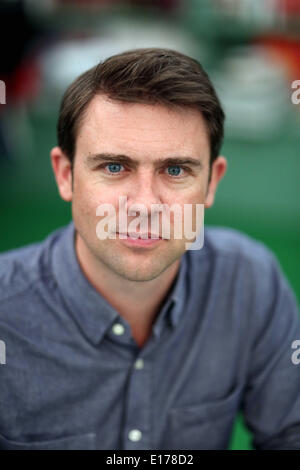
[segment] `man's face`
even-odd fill
[[[159,105],[114,102],[103,96],[95,96],[88,107],[77,136],[73,175],[72,214],[80,241],[94,261],[102,263],[113,272],[129,280],[144,281],[154,279],[180,258],[186,249],[187,240],[184,236],[180,239],[162,239],[150,245],[144,246],[133,244],[118,237],[99,240],[95,229],[101,217],[95,215],[98,205],[106,203],[113,205],[117,216],[117,223],[116,227],[118,232],[119,196],[126,196],[128,209],[133,204],[141,203],[148,209],[150,233],[151,205],[156,204],[166,204],[171,206],[175,203],[182,207],[182,213],[185,204],[204,204],[208,185],[210,151],[209,142],[204,120],[198,110],[179,108],[175,110]],[[163,161],[174,158],[188,161],[184,164]],[[107,154],[118,156],[107,161]],[[128,224],[137,216],[128,216]],[[99,154],[106,154],[106,159],[100,158]],[[171,222],[171,235],[174,222],[172,217]],[[145,232],[140,226],[137,231]]]

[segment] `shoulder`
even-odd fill
[[[212,297],[222,298],[222,305],[226,310],[226,315],[236,310],[238,318],[244,318],[252,322],[254,334],[262,332],[272,321],[280,323],[283,316],[285,321],[295,325],[299,323],[299,310],[297,300],[294,292],[286,275],[283,270],[277,257],[270,248],[263,243],[238,230],[224,227],[210,226],[205,228],[204,248],[195,253],[191,252],[193,273],[196,281],[203,272],[209,279],[208,290]],[[202,270],[201,265],[206,265],[205,270]]]
[[[271,271],[275,269],[279,273],[281,270],[279,262],[276,256],[273,252],[266,244],[259,240],[253,238],[247,234],[236,229],[219,226],[209,226],[205,228],[204,247],[204,255],[211,259],[215,259],[218,264],[228,268],[237,265],[241,268],[245,267],[255,276],[261,277],[263,273],[271,275]]]
[[[272,292],[276,285],[288,286],[288,282],[277,257],[270,248],[261,241],[253,238],[245,233],[235,229],[219,226],[206,226],[204,234],[204,245],[201,250],[189,251],[194,269],[201,269],[201,265],[205,260],[207,263],[210,277],[218,280],[218,284],[226,285],[230,284],[236,286],[240,293],[247,291],[249,293],[251,292],[262,299],[268,293]]]
[[[209,226],[205,228],[205,238],[204,243],[206,244],[207,250],[219,257],[239,258],[245,261],[254,261],[260,264],[267,264],[274,259],[274,254],[264,243],[251,237],[245,233],[235,229],[219,226]]]
[[[274,305],[280,303],[282,298],[288,299],[294,310],[297,304],[294,292],[286,275],[281,266],[276,254],[265,244],[238,230],[219,226],[206,226],[203,250],[198,250],[198,256],[191,251],[193,259],[192,264],[193,268],[199,271],[202,262],[206,260],[207,272],[216,290],[232,298],[237,298],[245,306],[251,306],[251,310],[263,318],[266,311],[274,311]]]
[[[65,227],[62,227],[49,234],[44,240],[4,252],[0,254],[0,302],[1,306],[6,301],[12,300],[24,294],[29,293],[32,288],[38,283],[53,275],[49,269],[49,261],[52,246]]]

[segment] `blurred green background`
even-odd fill
[[[164,45],[179,48],[197,58],[211,75],[221,99],[224,95],[225,111],[227,115],[226,132],[222,153],[228,160],[228,170],[218,189],[214,206],[205,213],[205,224],[233,227],[263,242],[274,252],[300,303],[300,248],[300,199],[299,195],[300,165],[300,135],[299,128],[300,105],[292,104],[290,94],[292,80],[300,79],[291,53],[279,46],[291,40],[294,51],[299,42],[294,21],[288,23],[289,16],[285,10],[285,23],[279,13],[271,17],[261,8],[255,15],[252,11],[223,10],[220,5],[231,2],[179,1],[175,2],[157,2],[156,8],[148,2],[104,2],[93,11],[81,10],[74,6],[60,8],[59,1],[50,12],[28,10],[22,21],[26,21],[36,33],[20,60],[21,68],[3,72],[8,85],[13,83],[5,104],[0,109],[2,144],[0,155],[0,206],[1,210],[0,251],[8,250],[43,239],[53,230],[67,223],[71,218],[71,207],[59,197],[50,163],[49,151],[56,143],[56,126],[59,102],[63,89],[54,74],[49,86],[47,73],[47,53],[55,43],[56,50],[65,41],[90,34],[98,38],[102,57],[111,52],[107,45],[114,41],[116,52],[127,47],[121,44],[125,37],[138,47]],[[249,46],[254,47],[258,40],[270,52],[270,37],[272,44],[271,50],[274,63],[272,73],[259,75],[259,60],[253,63],[253,52],[249,55]],[[244,425],[241,412],[236,420],[229,449],[251,449],[251,434]],[[40,80],[36,93],[15,90],[23,79],[26,60],[35,72],[33,81]],[[117,24],[122,25],[125,36],[117,35],[109,42],[110,23],[114,32]],[[147,32],[135,38],[132,24]],[[151,31],[162,31],[162,37],[155,40]],[[43,48],[36,48],[41,34],[43,38]],[[166,41],[166,28],[170,28],[170,40]],[[245,60],[249,56],[249,73]],[[68,17],[67,25],[64,20],[66,13]],[[25,75],[28,82],[28,66]],[[51,41],[44,41],[50,35]],[[279,81],[282,75],[286,81]],[[234,101],[239,95],[239,103]],[[258,90],[262,84],[266,87]]]

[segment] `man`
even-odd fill
[[[121,227],[119,218],[105,239],[98,229],[105,213],[98,209],[112,207],[117,217],[121,212],[120,197],[126,197],[127,224],[133,221],[132,206],[144,207],[143,218],[150,221],[152,207],[191,206],[194,224],[196,207],[212,207],[218,184],[226,172],[226,159],[219,154],[223,136],[224,113],[208,76],[198,62],[176,51],[153,48],[129,51],[112,57],[80,76],[67,90],[62,101],[58,124],[58,144],[51,152],[51,160],[60,196],[72,204],[72,223],[51,234],[42,242],[1,255],[0,337],[6,344],[6,364],[0,365],[0,447],[8,449],[227,449],[236,413],[242,409],[256,449],[300,448],[300,368],[292,359],[293,345],[300,336],[299,313],[295,297],[274,255],[262,244],[237,231],[215,227],[205,228],[204,244],[201,249],[187,249],[187,236],[175,237],[175,218],[170,215],[171,236],[163,236],[161,217],[158,233],[150,229]]]

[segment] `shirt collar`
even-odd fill
[[[116,309],[107,302],[88,280],[84,274],[79,264],[75,249],[75,227],[72,220],[68,225],[59,231],[60,235],[53,246],[52,263],[52,270],[59,286],[62,295],[70,311],[78,325],[89,340],[96,344],[100,342],[103,336],[106,332],[115,322],[120,316]],[[163,319],[168,312],[171,325],[175,327],[184,309],[185,298],[186,294],[187,252],[181,257],[180,266],[178,272],[170,292],[165,300],[162,308],[154,324],[154,332],[158,333],[162,326]]]
[[[60,291],[71,313],[85,335],[94,343],[98,343],[106,332],[108,328],[112,326],[118,316],[118,312],[110,305],[92,285],[83,273],[79,264],[75,250],[75,228],[72,220],[62,231],[60,237],[55,244],[53,250],[53,262],[52,269],[58,283]]]
[[[171,292],[170,296],[174,303],[172,310],[170,312],[170,322],[174,328],[177,324],[180,317],[184,310],[184,305],[186,304],[187,290],[187,276],[188,268],[187,270],[188,259],[188,255],[186,251],[181,257],[179,270]]]

